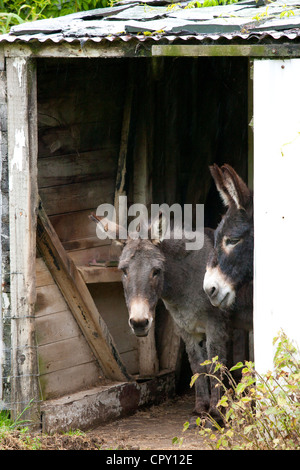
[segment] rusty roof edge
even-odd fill
[[[22,36],[0,35],[0,42],[24,44],[44,43],[46,42],[56,44],[65,42],[70,43],[76,43],[83,46],[88,43],[112,42],[116,41],[121,42],[126,42],[131,41],[140,42],[151,41],[156,42],[160,41],[170,43],[176,40],[181,41],[192,41],[205,43],[208,38],[213,41],[224,40],[232,41],[236,39],[240,39],[248,41],[254,38],[258,40],[266,38],[271,38],[277,41],[281,39],[286,39],[290,41],[300,37],[299,31],[295,29],[292,30],[275,31],[255,31],[248,33],[237,31],[233,33],[222,33],[224,34],[213,33],[199,34],[197,35],[189,33],[183,34],[155,34],[151,35],[143,34],[125,34],[83,38],[77,37],[66,37],[61,33],[49,35],[45,34],[27,35]]]

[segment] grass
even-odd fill
[[[69,431],[65,433],[58,433],[51,435],[40,432],[32,432],[26,424],[29,422],[22,421],[21,416],[15,421],[11,420],[9,411],[2,411],[0,414],[0,450],[101,450],[103,444],[103,440],[100,437],[85,433],[79,430]]]

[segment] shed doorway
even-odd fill
[[[37,59],[38,144],[38,188],[44,219],[37,238],[43,239],[44,222],[49,229],[48,235],[60,244],[60,255],[67,265],[70,260],[86,289],[85,303],[92,303],[101,316],[112,355],[116,358],[117,375],[108,377],[102,357],[93,338],[77,321],[68,298],[69,286],[64,293],[63,281],[56,278],[48,264],[51,255],[45,258],[45,244],[37,242],[37,289],[36,320],[38,344],[40,389],[43,401],[51,400],[107,383],[107,379],[122,380],[132,376],[138,380],[172,370],[176,372],[176,389],[182,388],[188,379],[183,372],[182,346],[172,327],[172,321],[162,305],[158,307],[154,343],[159,365],[159,371],[143,370],[141,358],[144,348],[130,332],[127,322],[128,316],[117,266],[119,250],[110,240],[102,241],[97,238],[95,227],[88,217],[101,203],[115,204],[118,194],[126,194],[129,205],[138,201],[148,205],[154,203],[205,204],[205,225],[212,228],[216,227],[224,210],[211,178],[208,167],[212,163],[232,165],[244,180],[248,181],[249,63],[247,58],[234,57],[212,58],[195,58],[79,59]]]

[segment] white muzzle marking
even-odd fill
[[[230,282],[228,278],[224,275],[218,266],[213,268],[207,268],[203,284],[203,288],[213,306],[218,307],[224,309],[230,308],[234,302],[236,296],[234,286]]]
[[[129,324],[134,333],[139,336],[143,336],[147,335],[152,325],[153,317],[149,304],[147,300],[139,297],[137,297],[131,300],[129,311]]]

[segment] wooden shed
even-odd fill
[[[272,339],[280,326],[294,339],[299,340],[298,303],[286,292],[297,292],[297,276],[291,273],[299,255],[293,252],[291,243],[284,243],[295,228],[295,214],[300,124],[297,112],[300,104],[300,30],[299,1],[275,2],[267,6],[251,0],[214,8],[188,8],[188,3],[170,4],[163,0],[149,0],[145,2],[121,2],[117,6],[19,25],[0,38],[0,101],[2,313],[0,325],[0,404],[17,414],[30,404],[28,415],[47,432],[59,429],[84,428],[118,417],[173,394],[182,374],[182,345],[168,313],[161,304],[157,307],[156,326],[151,337],[139,339],[130,334],[120,275],[116,266],[119,254],[118,247],[109,240],[100,240],[88,215],[102,203],[116,204],[119,195],[126,195],[129,203],[205,203],[206,225],[215,228],[223,210],[207,169],[210,163],[230,163],[255,191],[255,272],[254,345],[255,361],[261,371],[269,366],[272,356]],[[148,358],[154,355],[158,358],[158,370]]]

